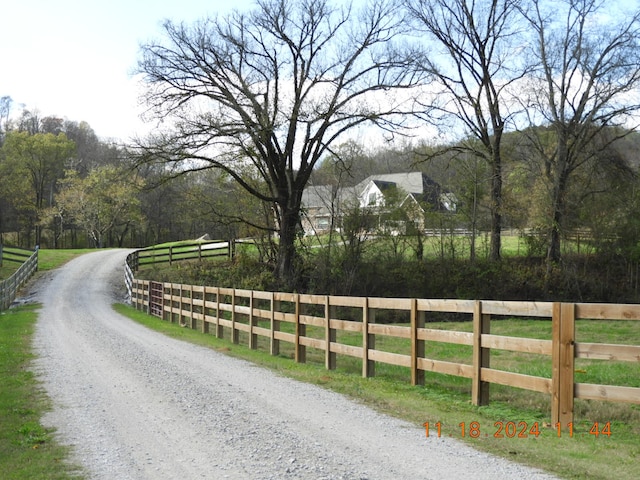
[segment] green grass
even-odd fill
[[[3,280],[9,278],[17,269],[20,265],[20,264],[12,262],[6,262],[6,260],[0,268],[0,280]]]
[[[92,251],[91,249],[40,249],[38,255],[38,271],[46,271],[54,269],[79,255]],[[0,269],[0,279],[5,279],[12,275],[20,266],[20,264],[15,262],[3,262],[3,266]]]
[[[149,327],[176,338],[206,346],[233,356],[246,359],[280,374],[342,393],[382,412],[405,419],[419,426],[430,422],[430,435],[436,435],[436,422],[440,423],[442,436],[463,440],[478,448],[524,464],[535,466],[569,479],[640,479],[640,406],[590,401],[576,401],[575,425],[572,438],[566,429],[560,432],[550,423],[550,400],[548,395],[497,385],[491,385],[491,404],[477,408],[470,403],[470,380],[452,376],[426,373],[425,387],[410,386],[408,368],[377,364],[375,378],[361,378],[361,360],[346,356],[338,356],[337,369],[329,371],[324,368],[324,352],[307,347],[306,364],[293,362],[293,347],[282,341],[278,357],[269,355],[267,340],[259,336],[258,350],[249,350],[247,334],[240,332],[240,344],[230,343],[230,330],[225,327],[223,339],[152,317],[123,305],[115,305],[116,310]],[[579,322],[577,328],[579,340],[612,343],[640,344],[640,322],[622,322],[609,328],[611,322]],[[550,377],[550,362],[547,357],[513,352],[492,352],[492,367]],[[635,386],[640,378],[640,366],[632,363],[599,362],[597,367],[588,367],[587,372],[593,369],[596,382]],[[512,319],[492,322],[492,333],[535,338],[550,338],[550,321]],[[433,343],[427,345],[428,358],[470,363],[470,347]],[[375,348],[392,352],[406,352],[406,340],[377,336]],[[471,323],[429,323],[429,327],[470,331]],[[359,335],[339,331],[338,340],[342,343],[361,345]],[[593,435],[588,432],[597,421],[600,429],[610,421],[611,435]],[[506,428],[510,421],[509,432],[520,433],[526,425],[526,438],[508,438]],[[322,336],[320,330],[307,326],[307,335],[317,337]],[[471,438],[473,421],[479,428],[479,438]],[[541,432],[537,436],[530,433],[536,422]],[[292,325],[282,323],[282,331],[290,331]],[[493,436],[500,433],[504,434],[501,439]]]
[[[60,445],[54,440],[52,430],[44,428],[40,422],[42,415],[51,405],[30,368],[30,363],[33,358],[31,351],[31,338],[37,317],[36,307],[32,305],[0,312],[0,468],[3,478],[15,480],[44,480],[80,478],[79,470],[67,461],[69,452],[67,448]]]
[[[22,261],[26,261],[29,255],[33,253],[26,250],[12,248],[4,246],[2,250],[3,252],[3,256],[0,267],[0,281],[9,277],[20,267]],[[23,259],[23,255],[27,255],[27,258]]]
[[[38,271],[46,271],[54,269],[80,255],[86,253],[93,251],[93,249],[42,249],[39,251],[38,264]]]

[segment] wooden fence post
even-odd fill
[[[193,285],[190,284],[189,287],[190,303],[189,301],[190,321],[190,328],[192,329],[196,329],[197,327],[197,321],[194,317],[194,300]]]
[[[184,285],[180,283],[179,292],[180,297],[179,314],[178,321],[181,326],[186,326],[187,322],[184,315],[183,314],[185,308],[185,304],[184,300],[185,292]]]
[[[412,385],[424,385],[425,379],[424,370],[419,369],[418,362],[418,358],[424,358],[425,352],[425,340],[418,340],[418,329],[425,327],[425,313],[417,311],[417,299],[413,298],[411,301],[411,379]]]
[[[490,349],[482,348],[482,334],[490,334],[490,316],[482,313],[482,302],[476,301],[474,306],[473,323],[473,367],[472,390],[472,404],[478,406],[487,405],[489,401],[490,383],[482,381],[482,368],[490,368]]]
[[[216,287],[216,305],[215,326],[216,338],[223,339],[224,337],[224,328],[220,322],[220,287]]]
[[[369,328],[368,330],[369,323],[375,323],[375,311],[369,308],[368,298],[366,296],[363,300],[363,310],[362,314],[363,321],[362,336],[363,334],[362,345],[362,356],[363,354],[362,363],[362,375],[366,378],[375,376],[375,362],[369,359],[369,349],[375,349],[375,335],[369,333]]]
[[[552,375],[552,425],[567,429],[569,423],[573,422],[574,404],[575,343],[575,304],[569,303],[556,303],[553,306],[552,331],[552,340],[553,344],[552,359],[553,368]]]
[[[327,294],[325,297],[325,344],[326,348],[325,353],[325,368],[328,370],[334,370],[336,367],[336,360],[337,358],[336,353],[331,351],[331,343],[337,341],[336,330],[331,328],[331,317],[335,307],[331,307],[330,302],[330,298]]]
[[[295,294],[295,361],[298,363],[306,363],[306,346],[300,343],[300,338],[306,336],[306,325],[300,322],[300,294]]]
[[[271,312],[270,325],[271,334],[270,343],[270,351],[271,355],[275,356],[279,355],[279,347],[280,345],[279,340],[275,336],[275,332],[280,331],[280,321],[275,319],[275,314],[276,310],[280,311],[280,302],[275,300],[275,296],[273,292],[271,292],[270,297]]]
[[[202,318],[201,331],[204,335],[209,333],[209,323],[207,320],[207,311],[208,313],[207,304],[207,285],[202,285],[203,292],[202,295],[202,305],[201,312]]]
[[[552,308],[552,386],[551,401],[552,405],[551,422],[554,425],[560,421],[560,398],[561,394],[560,373],[560,344],[561,322],[561,304],[558,302],[554,302]]]
[[[177,289],[175,289],[174,288],[174,284],[172,284],[172,297],[176,292],[173,290],[177,290],[178,298],[179,298],[177,308],[178,306],[177,317],[177,321],[180,326],[182,323],[182,284],[177,284]],[[174,321],[174,316],[173,309],[171,314],[172,318],[172,324]]]
[[[257,349],[258,345],[258,337],[254,330],[255,325],[256,327],[256,322],[253,311],[254,307],[254,292],[255,291],[251,290],[249,301],[249,311],[250,309],[249,318],[249,345],[250,349]]]
[[[232,306],[231,310],[232,336],[232,344],[239,344],[239,331],[236,327],[236,321],[235,323],[236,315],[236,300],[235,289],[232,289]]]

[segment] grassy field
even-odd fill
[[[94,250],[88,249],[69,249],[59,250],[41,249],[39,253],[38,271],[47,271],[58,267],[81,254],[87,253]]]
[[[14,273],[20,266],[22,261],[25,261],[32,252],[29,252],[25,250],[4,247],[3,251],[4,255],[0,266],[0,280],[6,279]],[[27,258],[22,258],[23,255],[27,255]]]
[[[337,391],[385,413],[405,419],[419,426],[430,423],[430,434],[462,440],[478,448],[518,462],[542,468],[563,478],[578,479],[640,479],[640,406],[588,401],[576,401],[576,416],[572,434],[565,429],[559,432],[554,425],[550,425],[550,400],[548,395],[496,385],[491,385],[491,404],[478,408],[470,404],[470,381],[463,378],[427,373],[425,387],[410,386],[408,368],[377,364],[375,378],[361,378],[361,360],[339,355],[336,370],[325,370],[323,352],[307,347],[307,364],[296,364],[293,360],[293,348],[282,341],[279,356],[269,356],[266,340],[260,337],[258,351],[247,348],[248,338],[241,331],[239,344],[232,344],[230,332],[225,328],[225,339],[220,339],[152,317],[123,305],[116,305],[117,310],[143,324],[177,338],[207,346],[230,355],[246,359],[287,376]],[[580,361],[577,368],[580,373],[578,381],[640,386],[640,364]],[[610,343],[640,344],[640,322],[580,322],[577,327],[580,340]],[[492,367],[516,372],[551,377],[550,362],[546,357],[513,352],[496,352],[492,357]],[[512,319],[492,322],[492,333],[535,338],[550,338],[550,325],[548,321]],[[470,347],[431,343],[426,347],[429,358],[470,363]],[[376,349],[394,352],[406,352],[406,340],[378,336],[376,340]],[[428,327],[468,331],[472,328],[470,323],[430,323]],[[342,332],[339,342],[359,345],[360,336]],[[307,335],[315,336],[313,328],[308,326]],[[291,325],[283,324],[283,331]]]
[[[450,234],[441,235],[430,235],[423,238],[423,245],[425,258],[437,258],[441,257],[448,258],[469,258],[471,246],[471,237],[467,235]],[[501,254],[506,258],[526,255],[528,250],[527,241],[521,236],[511,232],[504,232],[501,238]],[[392,239],[382,237],[368,240],[379,248],[390,249],[393,243],[397,243],[409,259],[413,257],[413,247],[417,243],[414,237],[396,237]],[[488,235],[477,235],[476,240],[476,253],[479,258],[485,258],[489,255],[490,245]],[[310,247],[327,245],[329,239],[328,235],[305,237],[302,243]],[[565,241],[563,248],[565,252],[575,252],[580,250],[574,242]],[[341,239],[337,235],[332,241],[340,243]]]
[[[38,255],[38,271],[47,271],[56,268],[80,254],[92,251],[87,249],[68,249],[62,250],[44,249],[40,249]],[[2,267],[0,267],[0,279],[5,279],[12,275],[20,266],[20,264],[15,262],[4,262]]]

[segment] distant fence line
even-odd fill
[[[132,284],[134,278],[134,274],[140,267],[154,264],[165,263],[173,264],[173,262],[189,260],[201,260],[204,258],[224,257],[231,258],[235,255],[235,249],[236,243],[251,243],[251,240],[233,240],[227,241],[216,240],[212,241],[202,241],[182,242],[175,244],[153,246],[136,250],[127,256],[125,268],[125,283],[127,287],[129,298],[131,298]]]
[[[239,332],[248,334],[248,346],[253,349],[258,348],[258,336],[267,339],[271,354],[278,355],[281,341],[293,344],[295,362],[305,362],[307,346],[323,351],[327,370],[336,369],[338,354],[362,359],[362,376],[374,377],[376,362],[409,367],[412,385],[424,385],[426,371],[468,378],[472,381],[472,403],[477,406],[489,404],[489,384],[494,383],[545,393],[551,396],[551,420],[564,426],[573,421],[575,398],[640,404],[640,388],[622,386],[575,383],[575,358],[582,358],[634,362],[640,362],[640,346],[576,342],[575,321],[581,319],[640,321],[640,305],[497,301],[351,297],[298,294],[164,283],[135,279],[132,262],[127,260],[126,277],[132,305],[160,318],[209,333],[212,329],[217,338],[224,338],[226,329],[233,343],[239,343]],[[489,366],[492,349],[551,356],[551,379],[494,369]],[[490,333],[491,318],[506,317],[534,317],[551,319],[551,340],[546,340],[495,335]],[[424,353],[428,341],[472,346],[472,364],[456,363],[427,358]],[[427,316],[435,311],[472,316],[473,332],[450,331],[427,328]],[[394,353],[376,349],[376,336],[396,337],[409,340],[406,353]],[[403,312],[410,320],[410,326],[376,323],[388,311]],[[339,342],[337,332],[355,332],[360,335],[360,345],[351,345]],[[283,323],[291,324],[291,333],[280,330]],[[307,326],[316,327],[313,334],[307,336]]]
[[[166,246],[158,246],[139,249],[134,252],[128,257],[127,262],[132,269],[136,270],[141,266],[159,263],[169,263],[170,265],[174,262],[195,259],[199,259],[224,256],[232,257],[235,249],[235,241],[207,241],[205,242],[192,242]]]
[[[0,281],[0,310],[7,309],[15,299],[18,291],[31,277],[37,271],[38,265],[38,248],[33,251],[10,247],[0,246],[0,267],[5,262],[12,262],[21,264],[19,268],[9,278]]]

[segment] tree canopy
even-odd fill
[[[302,192],[315,166],[342,134],[368,123],[395,133],[417,107],[407,92],[421,83],[421,74],[412,67],[413,52],[400,47],[399,40],[406,28],[393,3],[379,0],[369,2],[357,11],[350,6],[337,7],[327,0],[259,0],[250,12],[235,12],[225,17],[210,18],[189,26],[167,22],[164,26],[166,41],[145,45],[139,67],[148,85],[147,102],[156,118],[173,122],[173,128],[152,137],[150,141],[138,146],[141,161],[167,162],[180,171],[208,168],[221,168],[250,194],[273,205],[279,247],[275,270],[286,283],[295,273],[295,236],[299,223]],[[262,182],[253,183],[256,173]],[[247,164],[253,171],[247,178]]]

